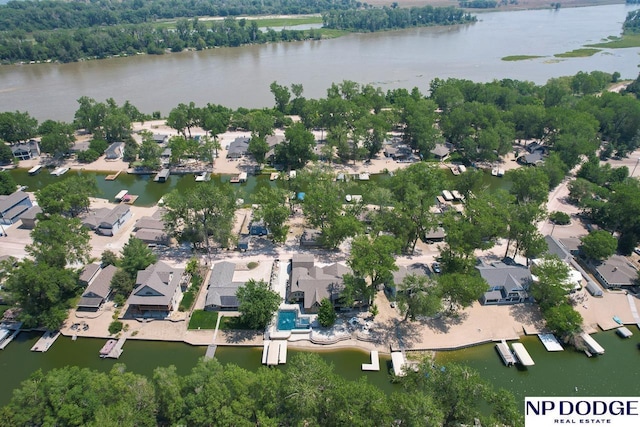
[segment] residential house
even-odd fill
[[[236,295],[238,288],[244,285],[245,281],[233,281],[236,266],[234,263],[223,261],[214,265],[211,273],[207,289],[207,293],[205,303],[205,310],[237,310],[239,305]]]
[[[237,159],[243,157],[247,154],[248,146],[249,146],[250,138],[246,137],[239,137],[232,141],[228,147],[227,154],[226,158]]]
[[[597,279],[605,288],[618,288],[634,286],[638,277],[638,272],[634,265],[629,262],[626,257],[618,255],[614,255],[609,258],[601,262],[590,262],[589,266]]]
[[[32,206],[19,217],[22,223],[22,227],[29,229],[35,228],[36,223],[38,214],[42,213],[42,208],[39,206]]]
[[[105,151],[105,160],[110,161],[114,161],[121,160],[124,154],[125,142],[115,142],[110,144]]]
[[[160,134],[154,134],[153,133],[152,138],[156,143],[160,144],[164,144],[168,143],[169,139],[168,135]]]
[[[488,291],[481,297],[480,302],[485,305],[508,304],[512,304],[525,302],[528,298],[527,290],[532,280],[531,271],[525,266],[517,264],[507,264],[503,262],[494,262],[496,263],[486,264],[482,263],[476,267],[483,279],[488,283],[489,287]]]
[[[275,147],[279,144],[285,140],[284,135],[268,135],[266,138],[266,142],[270,148],[265,155],[265,160],[272,162],[275,157]]]
[[[397,292],[397,287],[403,282],[406,277],[410,275],[423,276],[428,276],[430,273],[429,267],[425,264],[421,263],[415,263],[408,266],[399,266],[397,271],[392,272],[392,283],[386,283],[386,288],[389,293],[393,296],[395,296]]]
[[[254,236],[264,236],[268,235],[268,230],[266,226],[263,221],[256,221],[252,222],[249,228],[249,235]]]
[[[25,143],[20,143],[12,146],[11,148],[14,158],[21,160],[27,160],[39,157],[41,152],[38,141],[31,140]]]
[[[86,265],[80,273],[79,277],[79,281],[81,285],[86,287],[96,276],[101,269],[101,265],[98,263],[91,263]]]
[[[327,298],[335,305],[343,288],[343,274],[351,274],[351,269],[339,263],[334,263],[323,267],[315,266],[313,255],[307,254],[294,254],[291,266],[291,277],[288,289],[287,301],[291,303],[300,303],[305,313],[316,313],[322,300]]]
[[[127,301],[128,307],[127,313],[134,316],[151,317],[166,317],[172,311],[177,309],[182,297],[183,293],[181,285],[183,273],[183,269],[174,268],[164,262],[160,261],[149,266],[144,270],[138,271],[134,288]]]
[[[135,237],[148,244],[163,245],[169,245],[170,241],[170,237],[165,230],[165,224],[161,217],[162,213],[158,211],[152,216],[141,217],[135,224],[133,229]]]
[[[441,161],[447,160],[445,159],[449,157],[451,150],[448,145],[444,144],[436,144],[434,148],[429,152],[437,159]]]
[[[412,151],[410,147],[404,144],[400,144],[398,145],[390,145],[385,147],[383,151],[385,157],[390,158],[394,160],[399,162],[412,160],[414,156]]]
[[[79,311],[97,311],[100,307],[108,298],[111,292],[111,281],[117,270],[117,266],[109,265],[104,268],[98,268],[88,282],[88,286],[83,293],[77,306]],[[84,272],[90,273],[94,268],[87,270],[86,267]],[[81,280],[83,277],[81,273]]]
[[[10,225],[18,221],[21,216],[33,205],[28,195],[22,191],[17,191],[9,195],[0,195],[0,224],[5,225]]]
[[[107,236],[114,236],[118,231],[132,216],[132,214],[129,206],[125,204],[120,204],[112,209],[104,208],[93,210],[83,217],[82,220],[83,225],[99,234]]]

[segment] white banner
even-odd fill
[[[554,427],[564,425],[589,425],[613,427],[640,427],[640,398],[636,397],[525,397],[525,427]]]

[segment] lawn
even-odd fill
[[[529,55],[513,55],[511,56],[506,56],[502,58],[501,59],[501,60],[506,61],[517,61],[535,59],[540,58],[543,56]]]
[[[223,317],[220,323],[219,330],[249,330],[253,329],[240,322],[240,317]]]
[[[194,302],[197,291],[197,289],[194,293],[193,289],[190,289],[184,293],[181,301],[179,305],[179,311],[184,312],[190,310]]]
[[[188,327],[188,329],[192,330],[205,329],[215,329],[218,317],[218,312],[212,311],[199,310],[195,310],[192,314]]]

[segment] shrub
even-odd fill
[[[247,264],[247,268],[252,269],[256,269],[254,268],[258,267],[259,263],[254,261],[252,261]]]
[[[570,222],[570,216],[564,212],[556,211],[552,212],[549,216],[550,221],[557,225],[568,225]]]
[[[120,321],[115,321],[111,322],[108,328],[109,333],[113,335],[114,335],[122,331],[123,327],[123,323]]]

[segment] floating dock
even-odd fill
[[[286,364],[287,356],[287,350],[288,346],[286,340],[279,340],[275,341],[265,341],[263,349],[262,362],[268,366],[276,366],[280,364]]]
[[[591,336],[586,333],[582,333],[580,336],[584,341],[590,353],[595,354],[601,355],[605,353],[605,349],[596,342]]]
[[[215,357],[215,353],[217,349],[217,345],[216,344],[212,344],[208,346],[205,355],[205,359],[211,359]]]
[[[49,174],[56,176],[60,176],[64,174],[69,171],[69,168],[67,167],[60,167],[55,169]]]
[[[113,339],[109,339],[101,349],[99,352],[101,358],[107,357],[108,354],[112,351],[115,346],[117,342],[117,340]]]
[[[118,359],[121,355],[123,352],[123,347],[126,341],[126,337],[121,337],[116,343],[105,356],[100,356],[106,358]]]
[[[128,192],[128,190],[121,190],[115,197],[116,202],[120,202],[127,196]]]
[[[380,369],[379,356],[378,351],[374,350],[372,350],[370,355],[371,361],[370,363],[363,363],[360,368],[364,371],[379,371]]]
[[[46,352],[57,339],[60,335],[60,331],[53,332],[47,330],[44,334],[36,343],[31,349],[31,351],[42,352]]]
[[[516,361],[514,355],[510,350],[505,340],[503,340],[495,346],[495,347],[503,362],[506,366],[510,366],[514,365]]]
[[[157,182],[162,183],[166,182],[170,175],[170,169],[163,169],[154,177],[154,181]]]
[[[105,178],[106,181],[112,181],[116,180],[119,175],[122,171],[123,170],[119,170],[117,173],[108,175]]]
[[[454,199],[454,198],[451,192],[447,190],[443,190],[442,193],[443,196],[446,201],[453,201]]]
[[[517,360],[521,365],[526,366],[531,366],[535,365],[535,363],[522,343],[513,343],[512,346],[513,352]]]
[[[553,352],[558,351],[563,351],[561,344],[557,340],[553,334],[538,334],[539,339],[545,347],[547,351]]]
[[[395,376],[401,377],[406,375],[406,368],[407,364],[406,359],[404,355],[401,351],[396,351],[391,353],[392,366]]]
[[[43,167],[43,165],[37,165],[28,170],[28,174],[31,175],[36,175]]]
[[[618,328],[617,328],[616,332],[620,337],[625,338],[630,338],[633,334],[629,329],[623,326]]]

